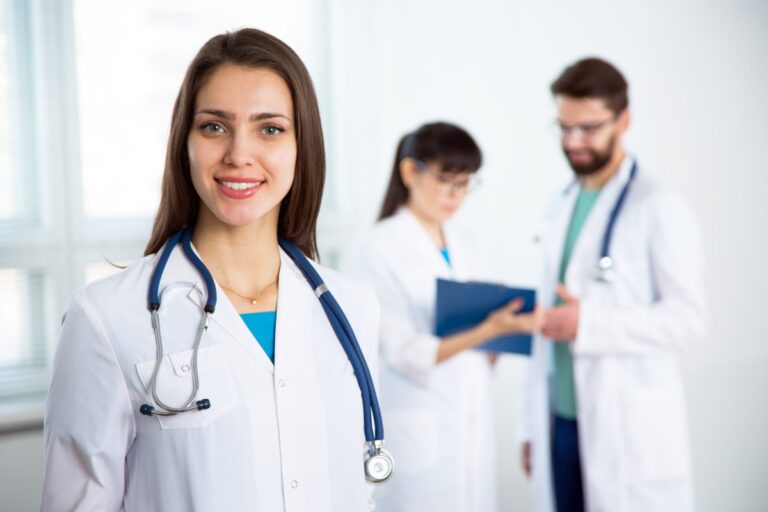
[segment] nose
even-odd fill
[[[236,167],[242,167],[252,165],[255,159],[255,142],[249,136],[248,131],[237,131],[230,140],[230,143],[226,153],[224,163]]]
[[[572,130],[567,131],[563,133],[562,138],[562,144],[565,149],[570,150],[574,150],[581,149],[585,147],[585,139],[582,132],[579,130]]]
[[[454,198],[458,197],[462,197],[466,194],[467,190],[467,186],[464,184],[451,183],[447,190],[449,197]]]

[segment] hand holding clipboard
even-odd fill
[[[463,282],[441,279],[437,279],[435,334],[441,338],[472,328],[487,319],[488,315],[516,299],[523,303],[516,313],[529,313],[535,310],[535,291],[531,289],[513,288],[498,284],[477,282]],[[531,354],[532,338],[530,332],[497,337],[477,347],[482,350],[527,355]]]

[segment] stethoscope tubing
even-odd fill
[[[638,170],[637,160],[633,159],[628,178],[611,210],[607,224],[602,237],[595,278],[600,282],[609,283],[613,280],[613,261],[610,251],[612,240],[616,222],[622,209],[632,184],[636,177]],[[579,181],[574,179],[562,192],[563,196],[567,195]]]
[[[193,350],[191,369],[193,384],[191,392],[184,405],[180,407],[174,407],[167,404],[160,399],[157,393],[157,379],[162,360],[164,356],[161,332],[158,311],[154,310],[151,312],[154,335],[156,344],[156,359],[149,385],[149,391],[154,401],[161,409],[153,408],[151,410],[153,414],[169,416],[188,411],[207,408],[210,407],[210,401],[206,399],[195,402],[199,387],[198,354],[203,335],[207,328],[210,313],[204,312],[203,317],[197,330]],[[143,405],[141,410],[146,410]],[[192,405],[194,401],[196,405]]]
[[[362,395],[364,412],[364,425],[366,441],[383,440],[384,436],[383,422],[375,389],[367,363],[349,321],[335,298],[327,288],[319,275],[300,251],[284,239],[279,239],[280,246],[294,260],[302,273],[316,292],[319,300],[353,368]],[[372,415],[375,428],[375,433],[371,424]],[[297,260],[303,260],[304,265],[298,264]]]
[[[163,249],[151,278],[148,296],[148,306],[152,316],[152,323],[156,345],[156,359],[148,390],[158,408],[143,404],[141,410],[142,414],[172,415],[198,409],[210,408],[210,402],[206,399],[195,401],[199,386],[198,355],[201,342],[204,334],[207,330],[209,318],[214,313],[217,300],[216,287],[212,276],[191,246],[192,229],[186,228],[171,236]],[[198,327],[193,348],[192,365],[191,369],[193,382],[192,392],[184,405],[180,407],[173,407],[163,402],[157,395],[157,379],[164,354],[163,350],[159,316],[160,301],[159,288],[162,274],[173,250],[180,242],[183,251],[205,282],[207,296],[203,316]],[[384,437],[383,422],[377,396],[369,368],[353,330],[344,312],[319,275],[301,251],[292,244],[281,238],[278,243],[294,262],[312,287],[351,365],[360,389],[364,414],[364,434],[367,442],[382,441]]]
[[[609,220],[604,233],[601,246],[600,259],[606,258],[610,258],[610,249],[615,225],[630,189],[631,185],[637,174],[637,163],[634,159],[630,171],[629,176],[621,191],[619,196],[610,213]]]

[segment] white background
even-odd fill
[[[768,298],[768,235],[768,206],[762,197],[768,183],[768,166],[763,156],[768,138],[768,3],[758,0],[692,0],[629,2],[602,1],[406,1],[366,2],[331,0],[306,6],[294,1],[282,19],[264,19],[256,8],[196,25],[213,31],[200,40],[226,28],[252,24],[286,38],[308,62],[321,98],[329,159],[329,182],[320,227],[320,246],[329,264],[374,220],[390,170],[395,144],[401,135],[424,122],[440,119],[462,124],[477,138],[484,152],[483,185],[469,200],[457,220],[484,240],[499,281],[533,285],[539,268],[532,238],[545,203],[570,177],[550,126],[555,114],[547,87],[565,65],[583,56],[598,55],[616,63],[629,79],[632,123],[627,143],[644,170],[684,195],[698,214],[705,237],[708,293],[711,313],[710,336],[682,358],[692,431],[697,510],[708,512],[728,510],[756,511],[768,510],[768,439],[768,402],[763,396],[768,387]],[[511,358],[500,362],[496,389],[499,441],[499,473],[502,510],[529,510],[528,488],[518,468],[514,416],[521,360]],[[39,502],[40,431],[0,436],[0,490],[4,510],[34,510]],[[87,154],[121,155],[121,138],[106,138],[83,152],[83,177],[88,180]],[[143,21],[107,8],[100,16],[120,16],[140,33]],[[296,37],[296,29],[317,26],[318,36]],[[102,130],[122,129],[107,118]],[[190,12],[207,3],[198,1],[189,3]],[[104,203],[95,202],[93,213],[104,210]]]
[[[704,229],[711,332],[698,348],[682,356],[691,423],[697,511],[768,511],[768,439],[768,376],[768,297],[768,204],[764,198],[768,177],[765,150],[768,140],[768,3],[757,1],[618,1],[458,2],[393,0],[362,6],[348,2],[343,27],[345,71],[334,92],[346,100],[334,110],[345,129],[342,139],[351,209],[370,222],[379,206],[398,136],[426,121],[444,119],[460,123],[476,136],[486,156],[482,188],[468,200],[459,222],[486,238],[500,278],[513,283],[534,284],[538,267],[532,236],[547,199],[569,181],[569,172],[548,124],[556,116],[547,87],[567,63],[595,54],[616,63],[630,82],[632,125],[626,145],[639,159],[642,169],[682,194],[692,204]],[[529,505],[527,486],[517,466],[514,418],[519,361],[511,360],[501,366],[496,390],[499,433],[499,470],[502,510],[526,510]]]

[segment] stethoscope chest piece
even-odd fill
[[[601,257],[598,263],[596,271],[596,279],[601,282],[610,283],[615,280],[615,272],[613,268],[613,259],[609,256]]]
[[[390,478],[394,468],[394,461],[390,453],[382,447],[382,441],[374,441],[365,458],[365,473],[367,482],[376,485],[382,484]]]

